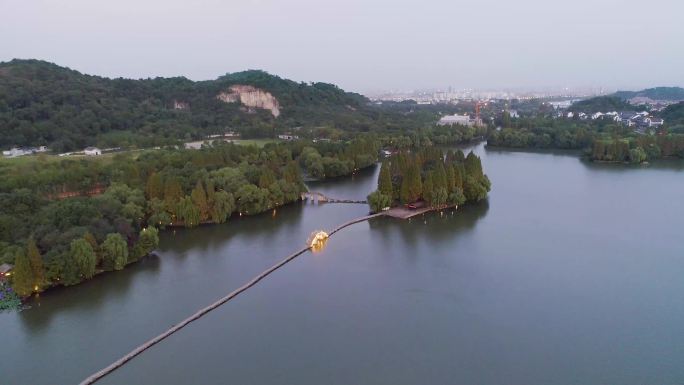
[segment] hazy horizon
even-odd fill
[[[84,73],[101,76],[135,78],[183,76],[195,80],[214,79],[228,72],[257,69],[297,81],[319,81],[333,83],[347,90],[365,93],[382,90],[439,88],[514,89],[582,88],[629,89],[684,85],[680,70],[684,65],[684,53],[678,40],[684,35],[684,26],[677,20],[684,10],[684,5],[668,0],[653,0],[646,9],[634,0],[575,1],[562,6],[539,0],[522,0],[517,2],[428,0],[418,5],[412,2],[382,0],[372,1],[349,0],[344,2],[252,0],[238,3],[203,0],[190,5],[177,0],[137,2],[125,0],[114,3],[99,3],[82,0],[68,0],[64,2],[1,0],[0,33],[11,38],[0,43],[0,62],[17,58],[46,60]]]

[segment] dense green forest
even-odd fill
[[[140,148],[173,144],[183,141],[201,139],[209,135],[233,131],[240,133],[244,138],[267,137],[296,129],[304,135],[349,139],[357,132],[384,132],[419,129],[433,125],[441,113],[451,113],[454,107],[445,106],[435,109],[406,104],[388,104],[376,106],[359,94],[346,92],[334,85],[323,83],[300,83],[280,78],[261,71],[247,71],[225,75],[211,81],[194,81],[181,77],[132,80],[123,78],[113,79],[87,75],[43,61],[33,60],[14,60],[0,64],[0,147],[48,145],[53,152],[80,150],[87,146]],[[268,110],[257,108],[249,109],[239,103],[228,103],[217,98],[220,93],[228,91],[232,85],[248,85],[269,93],[278,100],[280,113],[277,117]]]
[[[301,142],[268,144],[262,148],[218,142],[200,150],[161,149],[137,153],[122,153],[109,158],[58,159],[53,157],[33,157],[28,161],[0,163],[0,261],[15,264],[12,280],[15,291],[22,297],[55,285],[74,285],[103,271],[118,270],[148,254],[158,243],[158,230],[170,226],[192,227],[205,223],[223,223],[233,215],[254,215],[300,199],[300,194],[305,190],[300,165],[313,177],[321,178],[348,175],[377,161],[379,141],[372,136],[360,136],[352,141],[332,143]]]
[[[475,202],[486,198],[491,186],[490,181],[483,171],[480,158],[471,152],[466,157],[463,152],[459,150],[455,151],[449,150],[445,156],[441,149],[434,147],[424,147],[411,152],[403,151],[391,157],[383,162],[378,179],[378,189],[368,196],[368,201],[372,211],[377,212],[385,208],[401,203],[405,204],[421,200],[431,207],[445,207],[451,205],[460,205],[466,202]]]
[[[566,126],[537,126],[534,128],[505,128],[498,131],[493,131],[489,134],[487,142],[488,146],[514,148],[522,149],[526,148],[543,149],[584,149],[591,145],[594,138],[595,134],[582,125],[570,125]]]

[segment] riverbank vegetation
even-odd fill
[[[524,149],[550,149],[581,150],[589,160],[596,161],[641,163],[666,158],[684,158],[684,135],[673,130],[676,125],[662,128],[652,133],[636,133],[634,127],[627,127],[611,121],[586,121],[563,119],[539,118],[541,119],[519,119],[512,127],[490,131],[487,140],[487,145],[493,147]]]
[[[21,308],[21,300],[19,296],[15,292],[11,286],[7,281],[0,280],[0,312],[7,310],[13,310]]]
[[[134,157],[129,154],[119,154],[108,160],[90,159],[65,159],[58,161],[7,163],[0,164],[0,261],[13,264],[12,285],[17,295],[26,296],[56,285],[73,285],[104,271],[119,270],[148,254],[158,245],[158,230],[170,226],[194,227],[206,223],[223,223],[232,215],[253,215],[299,200],[305,188],[300,163],[311,177],[321,178],[348,175],[357,169],[374,164],[377,160],[379,145],[374,137],[360,137],[352,141],[341,143],[292,143],[268,144],[263,147],[218,143],[200,150],[163,149],[141,153]]]
[[[480,158],[471,152],[466,157],[461,150],[454,151],[450,150],[445,155],[441,149],[434,147],[424,147],[414,151],[403,151],[385,160],[382,165],[378,179],[378,189],[368,196],[368,201],[372,211],[376,212],[380,211],[386,207],[423,201],[430,207],[443,207],[478,201],[486,198],[492,184],[484,173]]]

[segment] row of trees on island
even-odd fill
[[[351,174],[356,169],[374,164],[378,159],[377,139],[361,137],[350,142],[330,144],[296,143],[268,144],[262,148],[223,143],[209,146],[200,150],[163,149],[138,153],[123,153],[110,158],[88,159],[63,159],[34,157],[22,162],[7,162],[0,164],[0,262],[15,264],[10,280],[16,292],[23,297],[56,285],[74,285],[103,271],[118,270],[148,254],[158,245],[158,230],[170,226],[194,227],[204,223],[223,223],[233,215],[254,215],[301,199],[301,193],[306,191],[301,170],[311,171],[319,167],[308,168],[306,163],[313,153],[319,154],[324,173],[309,176],[321,178]],[[332,164],[344,164],[342,169]]]
[[[441,149],[434,147],[425,147],[413,152],[404,151],[394,155],[383,161],[378,179],[378,189],[368,196],[368,202],[372,211],[377,212],[387,207],[415,202],[423,200],[429,207],[443,207],[478,201],[486,198],[492,184],[484,173],[480,158],[471,151],[467,156],[460,150],[455,151],[449,150],[445,155]]]

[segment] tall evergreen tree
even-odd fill
[[[404,203],[408,203],[413,202],[419,199],[422,193],[422,187],[421,172],[418,163],[414,162],[408,166],[407,172],[404,176],[402,183],[401,198]]]
[[[163,199],[164,195],[164,186],[161,174],[155,172],[151,174],[148,178],[146,185],[145,190],[148,200],[154,199],[155,198],[159,199]]]
[[[433,190],[432,198],[432,202],[433,206],[438,207],[442,207],[447,203],[448,197],[448,193],[445,187],[440,187]]]
[[[84,239],[90,244],[92,248],[95,253],[96,259],[96,265],[98,265],[101,261],[102,257],[100,248],[96,239],[94,235],[88,231],[85,231],[87,232],[83,235],[83,239]]]
[[[174,177],[167,179],[165,183],[164,192],[164,201],[168,211],[173,214],[177,213],[176,212],[177,204],[179,200],[183,195],[183,190],[179,180]]]
[[[464,162],[465,171],[467,176],[471,176],[478,180],[483,177],[482,167],[480,158],[478,157],[471,151],[466,158]]]
[[[390,167],[387,161],[382,163],[378,180],[378,190],[383,194],[391,197],[394,195],[393,190],[392,179],[390,173]]]
[[[449,149],[447,152],[446,157],[446,162],[447,164],[451,164],[455,162],[456,161],[455,154],[453,150]]]
[[[445,167],[446,172],[447,188],[447,190],[449,194],[454,192],[456,188],[456,184],[454,167],[453,164],[447,164],[446,169]]]
[[[419,199],[422,192],[422,182],[420,165],[421,164],[417,163],[412,166],[413,171],[411,177],[412,178],[411,189],[412,197],[414,201]]]
[[[205,190],[200,180],[198,180],[195,187],[191,193],[191,198],[193,203],[199,212],[199,218],[198,223],[206,220],[209,216],[209,206],[207,202],[207,195]]]
[[[447,177],[443,162],[442,163],[441,158],[436,164],[435,170],[433,178],[433,184],[436,189],[441,188],[447,188]]]
[[[463,189],[464,169],[462,163],[457,163],[459,164],[454,165],[454,182],[456,189],[462,190]]]
[[[25,297],[30,295],[34,288],[35,279],[28,256],[26,254],[22,249],[17,249],[15,256],[14,267],[12,273],[12,285],[15,292],[20,296]]]
[[[463,162],[465,159],[465,155],[462,150],[459,149],[454,152],[454,158],[456,162]]]
[[[43,260],[34,238],[30,237],[28,242],[27,249],[27,254],[31,267],[33,278],[33,284],[34,290],[41,290],[45,282],[45,274]]]
[[[426,201],[428,205],[432,206],[433,204],[433,191],[434,187],[433,180],[433,172],[428,172],[422,187],[423,187],[423,189],[422,198]]]

